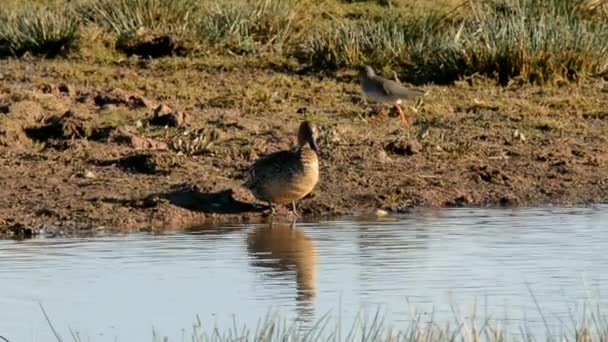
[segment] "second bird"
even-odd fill
[[[360,83],[365,96],[372,101],[377,102],[381,105],[387,104],[394,105],[399,112],[402,121],[409,129],[410,125],[405,114],[400,106],[403,100],[411,99],[421,97],[426,93],[423,90],[405,87],[399,83],[377,75],[371,67],[366,65],[361,68],[359,75]],[[382,106],[380,109],[379,117],[384,114]]]
[[[318,134],[318,128],[311,122],[305,121],[300,124],[298,132],[298,145],[295,149],[276,152],[262,157],[251,166],[245,185],[257,199],[269,203],[272,214],[276,213],[272,204],[285,204],[291,202],[294,215],[298,216],[296,209],[295,202],[310,193],[314,188],[319,179],[318,166],[318,149],[316,141]]]

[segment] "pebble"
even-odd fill
[[[92,179],[96,178],[96,176],[93,172],[89,170],[90,171],[87,171],[84,175],[85,178]]]
[[[385,217],[389,215],[388,211],[381,209],[376,209],[374,214],[375,214],[376,217]]]

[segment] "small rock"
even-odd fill
[[[160,104],[154,111],[154,117],[158,117],[172,113],[173,110],[168,106],[164,104]]]
[[[388,211],[381,209],[376,209],[374,213],[375,216],[378,217],[385,217],[389,215]]]
[[[10,105],[8,104],[0,104],[0,114],[8,114],[10,111]]]
[[[96,178],[96,176],[92,171],[88,170],[84,175],[84,177],[88,179],[92,179]]]
[[[380,150],[378,153],[378,159],[381,163],[385,163],[393,161],[391,159],[384,150]]]
[[[520,141],[525,142],[526,140],[526,139],[525,135],[518,130],[516,129],[513,134],[513,136],[515,139],[519,139]]]
[[[171,108],[165,105],[160,105],[155,109],[153,118],[150,120],[150,124],[160,126],[179,127],[183,126],[186,122],[186,113],[179,111],[172,111]]]
[[[60,93],[64,93],[68,95],[74,95],[75,93],[74,87],[68,84],[63,83],[58,86],[58,89]]]
[[[395,140],[386,145],[385,150],[392,153],[402,155],[407,155],[409,156],[420,153],[422,146],[418,141],[414,140],[409,141]]]

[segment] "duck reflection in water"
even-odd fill
[[[313,304],[316,293],[316,254],[315,247],[312,241],[302,230],[297,228],[294,220],[290,223],[272,223],[268,225],[255,228],[249,235],[247,239],[248,252],[253,256],[252,262],[253,266],[270,268],[274,271],[268,274],[282,277],[294,273],[296,278],[296,305],[298,312],[298,320],[311,322],[314,316]]]

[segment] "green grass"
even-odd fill
[[[22,9],[9,13],[0,11],[0,56],[21,56],[27,53],[49,57],[55,57],[59,55],[64,55],[77,49],[80,37],[80,23],[78,18],[72,11],[58,8],[36,7],[32,9]]]
[[[281,52],[285,45],[296,40],[294,36],[296,33],[293,29],[293,24],[297,15],[298,5],[295,1],[259,0],[249,0],[245,1],[217,3],[210,4],[200,21],[198,33],[201,40],[211,45],[233,53],[242,54],[271,51]]]
[[[608,323],[599,306],[594,307],[585,307],[581,322],[562,322],[560,328],[556,331],[549,326],[544,314],[540,312],[544,327],[544,336],[532,332],[525,323],[513,331],[503,328],[497,320],[478,316],[475,309],[468,318],[461,318],[453,306],[454,318],[444,322],[438,322],[433,319],[433,313],[428,317],[416,312],[410,322],[400,326],[395,326],[388,323],[379,309],[371,313],[360,312],[350,327],[343,326],[339,315],[326,314],[317,321],[304,326],[300,323],[284,319],[276,315],[270,314],[260,319],[254,328],[239,324],[234,316],[232,320],[232,328],[221,330],[211,324],[204,322],[197,316],[190,332],[185,332],[190,340],[195,342],[252,341],[264,342],[279,341],[376,341],[430,342],[451,341],[484,341],[493,342],[516,341],[572,341],[577,342],[604,341],[608,339]],[[53,334],[59,342],[65,341],[55,328],[48,315],[41,304],[41,309]],[[169,342],[170,338],[161,336],[153,329],[151,340]],[[70,329],[72,340],[76,342],[83,341],[81,334]]]
[[[416,2],[398,1],[389,7],[387,1],[250,0],[244,1],[225,0],[221,2],[186,0],[167,1],[157,0],[82,0],[67,4],[55,0],[33,12],[28,9],[28,1],[23,0],[0,12],[0,44],[4,55],[19,56],[28,52],[51,57],[77,51],[81,44],[79,39],[82,26],[100,26],[115,37],[115,50],[151,58],[174,55],[196,58],[213,54],[229,59],[236,55],[256,56],[261,60],[270,57],[297,61],[308,69],[330,71],[356,68],[362,64],[369,64],[377,68],[397,70],[403,80],[419,84],[426,83],[447,84],[478,73],[504,85],[516,78],[532,83],[545,84],[560,80],[574,81],[608,71],[608,23],[601,6],[586,6],[585,2],[565,0],[476,0],[463,2],[449,10],[439,0],[435,0],[437,10]],[[85,39],[100,39],[99,35]]]
[[[177,0],[173,1],[153,0],[100,0],[81,4],[78,10],[80,14],[91,22],[106,28],[116,36],[116,48],[120,50],[128,50],[135,43],[152,39],[165,35],[173,35],[177,37],[183,37],[189,33],[193,25],[193,21],[191,17],[195,16],[198,9],[197,0]]]
[[[504,85],[514,78],[520,77],[530,82],[542,84],[557,78],[573,80],[606,70],[608,63],[608,24],[602,19],[590,20],[586,19],[581,9],[564,0],[554,0],[543,2],[536,0],[518,0],[507,3],[472,1],[466,6],[467,16],[441,16],[436,12],[412,18],[396,18],[391,16],[377,20],[362,19],[346,21],[338,20],[328,29],[322,30],[308,40],[306,49],[310,63],[324,69],[337,69],[356,66],[366,63],[380,68],[388,66],[401,70],[404,79],[416,83],[448,83],[475,74],[485,75]]]

